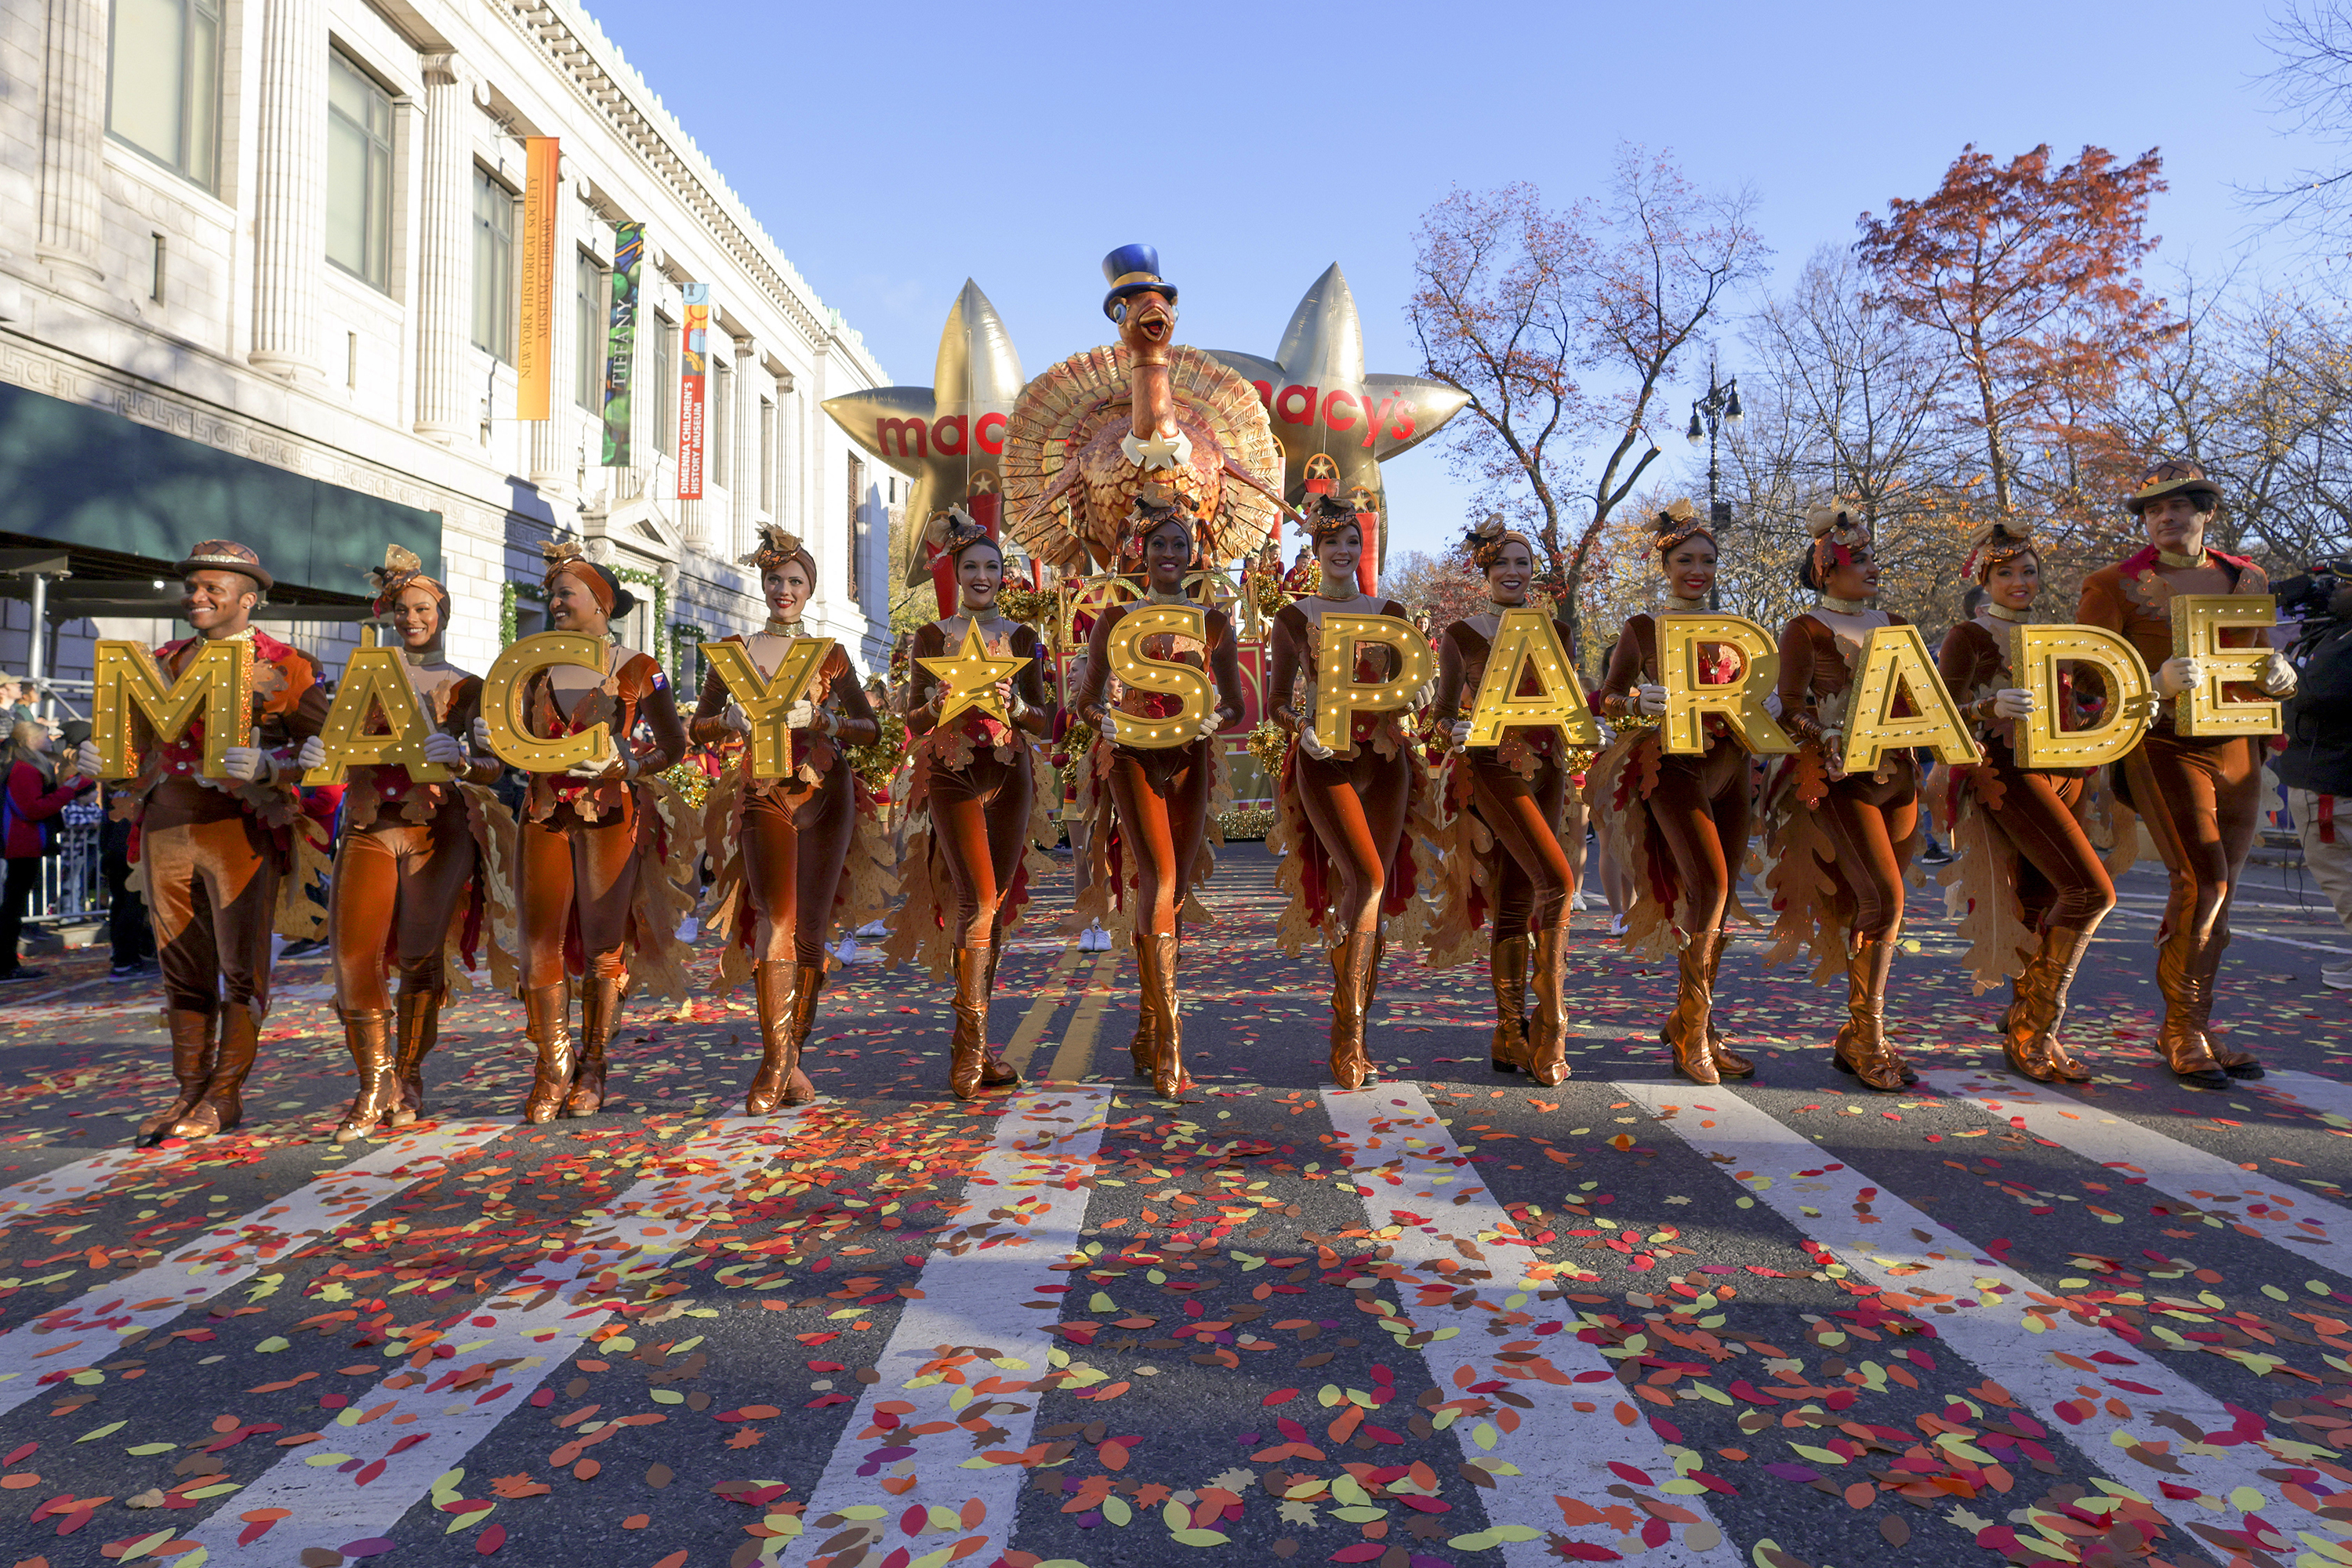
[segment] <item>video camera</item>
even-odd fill
[[[2339,559],[2315,563],[2308,571],[2273,584],[2272,592],[2280,615],[2300,618],[2324,618],[2329,615],[2328,607],[2339,589],[2352,580],[2352,560]]]

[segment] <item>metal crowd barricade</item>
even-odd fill
[[[58,924],[84,924],[102,919],[109,900],[100,862],[100,838],[103,807],[92,801],[77,801],[67,805],[60,816],[60,843],[58,854],[45,858],[26,919],[30,922]]]

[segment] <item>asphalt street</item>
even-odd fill
[[[1915,905],[1891,1014],[1923,1081],[1905,1096],[1870,1095],[1830,1068],[1840,1001],[1738,941],[1724,967],[1724,1018],[1759,1076],[1712,1089],[1674,1080],[1655,1038],[1673,974],[1616,952],[1599,911],[1576,918],[1570,1080],[1550,1090],[1489,1071],[1484,965],[1437,973],[1392,958],[1373,1016],[1374,1087],[1338,1095],[1323,1072],[1328,967],[1274,951],[1273,860],[1236,845],[1205,893],[1218,923],[1186,935],[1182,986],[1197,1092],[1171,1104],[1129,1077],[1133,963],[1057,935],[1067,873],[1049,882],[1004,959],[991,1031],[1030,1081],[968,1106],[945,1094],[948,993],[926,975],[854,962],[829,989],[808,1060],[821,1101],[756,1121],[740,1116],[757,1038],[747,994],[631,1007],[604,1115],[531,1130],[516,1121],[530,1067],[515,1004],[461,994],[448,1011],[427,1121],[340,1150],[327,1137],[352,1086],[319,961],[283,963],[243,1127],[205,1145],[131,1150],[131,1127],[170,1092],[152,984],[107,983],[101,955],[72,956],[0,1009],[0,1564],[610,1564],[616,1568],[1244,1563],[1849,1565],[1864,1562],[2352,1566],[2352,1008],[2317,975],[2352,940],[2275,868],[2250,875],[2215,1014],[2271,1074],[2217,1094],[2180,1089],[2151,1058],[2158,875],[2137,870],[2079,981],[2070,1034],[2099,1077],[2063,1093],[2010,1080],[1937,899]]]

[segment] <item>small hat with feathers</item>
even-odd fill
[[[1981,584],[1995,565],[2022,554],[2037,551],[2037,544],[2028,526],[2007,520],[1996,520],[1979,527],[1970,535],[1963,565],[1963,575]]]

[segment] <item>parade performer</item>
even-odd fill
[[[2168,899],[2158,933],[2158,979],[2165,1010],[2157,1048],[2168,1068],[2192,1087],[2222,1088],[2230,1079],[2260,1079],[2264,1069],[2250,1053],[2218,1044],[2208,1034],[2216,973],[2230,936],[2229,915],[2235,885],[2260,824],[2263,779],[2256,741],[2248,737],[2187,738],[2177,733],[2173,703],[2161,702],[2142,742],[2110,775],[2118,795],[2147,827],[2169,874]],[[2084,582],[2076,620],[2119,633],[2140,652],[2163,699],[2172,699],[2201,683],[2200,661],[2173,657],[2170,605],[2176,594],[2267,595],[2267,576],[2253,562],[2208,548],[2205,537],[2222,500],[2220,488],[2192,461],[2155,463],[2126,504],[2141,523],[2148,543],[2126,560],[2095,571]],[[2297,675],[2288,660],[2273,652],[2264,664],[2261,689],[2274,699],[2294,693]],[[2267,633],[2255,632],[2256,646],[2267,646]]]
[[[392,544],[382,567],[370,573],[376,616],[389,622],[404,650],[403,667],[433,729],[422,746],[425,759],[451,770],[449,783],[418,783],[399,766],[353,765],[349,769],[329,910],[336,1005],[360,1080],[359,1092],[334,1134],[337,1142],[352,1142],[381,1124],[406,1126],[425,1112],[424,1060],[436,1044],[439,1015],[447,995],[450,955],[474,970],[484,937],[490,938],[493,984],[512,989],[511,909],[506,900],[514,821],[488,788],[502,773],[495,756],[473,753],[467,742],[480,707],[480,679],[448,663],[443,646],[452,601],[445,586],[422,572],[419,557]],[[315,735],[303,742],[299,762],[307,771],[327,761],[325,742]],[[396,1028],[387,973],[396,963],[400,979]]]
[[[607,568],[585,559],[576,542],[543,545],[549,628],[584,635],[603,647],[602,670],[561,665],[533,672],[519,693],[530,731],[552,740],[607,723],[614,752],[556,773],[530,773],[515,849],[514,889],[528,1033],[537,1050],[536,1072],[522,1114],[530,1124],[600,1112],[606,1093],[606,1051],[627,991],[684,999],[686,950],[675,935],[688,908],[699,840],[685,827],[683,804],[658,774],[679,762],[688,744],[667,679],[653,658],[617,646],[611,624],[634,610],[635,600]],[[576,1052],[566,976],[580,977],[582,1005]],[[641,723],[650,743],[635,740]]]
[[[1813,543],[1801,563],[1800,584],[1819,595],[1815,607],[1791,619],[1780,639],[1779,721],[1801,749],[1776,765],[1765,798],[1768,879],[1776,917],[1768,964],[1787,963],[1808,946],[1816,961],[1815,979],[1827,985],[1843,964],[1848,986],[1847,1020],[1835,1036],[1834,1065],[1874,1090],[1894,1093],[1916,1079],[1885,1033],[1885,997],[1905,912],[1905,880],[1921,837],[1916,764],[1910,750],[1888,750],[1871,775],[1851,776],[1841,768],[1847,710],[1864,642],[1877,627],[1907,623],[1871,605],[1880,578],[1869,525],[1858,510],[1843,500],[1813,508],[1807,518]]]
[[[853,770],[848,750],[876,742],[881,727],[845,651],[836,645],[828,652],[809,692],[786,716],[793,733],[792,775],[767,780],[753,776],[750,747],[740,748],[729,777],[706,802],[703,843],[717,871],[711,892],[712,929],[724,943],[717,989],[723,994],[748,975],[753,980],[761,1045],[761,1063],[746,1097],[746,1113],[757,1116],[812,1100],[815,1090],[799,1066],[800,1053],[813,1025],[827,970],[826,939],[836,920],[850,932],[883,913],[892,893],[887,837],[877,804]],[[758,571],[770,616],[761,632],[725,639],[741,644],[764,678],[772,678],[793,640],[808,635],[802,619],[817,581],[816,562],[799,539],[775,525],[761,525],[760,546],[740,562]],[[695,744],[714,745],[748,733],[749,725],[715,670],[703,682],[690,731]]]
[[[1442,863],[1447,884],[1444,914],[1431,942],[1430,963],[1442,968],[1467,955],[1482,925],[1488,930],[1487,953],[1496,1018],[1490,1042],[1490,1065],[1498,1072],[1527,1071],[1538,1085],[1554,1086],[1567,1079],[1565,994],[1566,935],[1584,846],[1572,791],[1570,749],[1558,729],[1507,727],[1496,747],[1467,748],[1468,711],[1484,679],[1502,612],[1533,605],[1534,544],[1496,513],[1470,530],[1460,544],[1463,556],[1486,580],[1491,611],[1454,622],[1437,638],[1439,671],[1432,713],[1453,742],[1445,765]],[[1528,1014],[1527,997],[1531,952],[1537,1007]],[[1555,630],[1569,647],[1567,628],[1555,619]]]
[[[241,1089],[255,1060],[260,1026],[268,1010],[272,935],[315,936],[321,920],[303,889],[325,867],[323,847],[310,837],[300,809],[296,747],[320,731],[329,707],[314,659],[250,626],[274,579],[250,547],[228,540],[201,542],[178,566],[184,591],[183,616],[196,634],[154,650],[166,679],[177,679],[206,642],[242,641],[251,645],[251,735],[225,752],[228,779],[203,778],[204,721],[194,721],[169,744],[155,746],[142,717],[132,721],[141,762],[136,778],[110,789],[115,813],[137,826],[139,874],[157,946],[178,1095],[171,1106],[142,1123],[141,1137],[206,1138],[236,1126],[242,1118]],[[83,743],[82,770],[95,776],[100,764],[95,742]]]
[[[1632,899],[1624,914],[1626,948],[1661,958],[1673,951],[1679,965],[1676,1003],[1661,1034],[1681,1075],[1700,1085],[1753,1076],[1754,1064],[1727,1048],[1715,1002],[1728,918],[1751,919],[1738,899],[1737,881],[1747,853],[1750,818],[1749,759],[1722,718],[1706,721],[1706,751],[1695,756],[1666,753],[1657,726],[1665,706],[1654,616],[1639,612],[1627,619],[1599,693],[1602,713],[1619,727],[1618,738],[1597,759],[1587,793],[1604,846],[1623,869]],[[1655,517],[1650,543],[1668,614],[1706,614],[1717,571],[1717,542],[1685,500]],[[1714,685],[1737,680],[1742,672],[1736,654],[1720,648],[1702,656],[1702,680]]]
[[[2019,686],[2011,668],[2011,626],[2027,622],[2041,584],[2040,550],[2024,525],[1997,521],[1977,531],[1962,571],[1986,591],[1979,609],[1947,634],[1938,655],[1939,676],[1970,722],[1983,759],[1972,767],[1948,770],[1949,784],[1932,792],[1956,856],[1944,879],[1958,887],[1979,991],[2008,978],[2013,994],[2002,1019],[2003,1050],[2011,1070],[2037,1081],[2086,1082],[2091,1077],[2058,1038],[2071,984],[2095,930],[2116,901],[2113,883],[2085,828],[2090,769],[2021,769],[2012,748],[2015,725],[2035,710],[2035,695]]]
[[[956,991],[949,1084],[958,1099],[973,1100],[982,1089],[1017,1085],[1020,1075],[987,1047],[989,1007],[1006,931],[1019,921],[1034,879],[1049,872],[1052,862],[1033,847],[1055,840],[1052,807],[1062,795],[1059,775],[1038,757],[1036,741],[1052,733],[1055,717],[1036,628],[1009,619],[996,609],[1003,572],[1003,551],[982,526],[956,510],[944,546],[958,583],[960,614],[917,630],[908,721],[915,763],[900,876],[908,895],[884,951],[894,963],[920,954],[935,977],[951,972]],[[989,657],[1029,661],[997,688],[1010,727],[989,713],[969,708],[943,724],[940,718],[950,699],[945,681],[922,662],[954,656],[975,628]]]
[[[1272,618],[1268,716],[1292,737],[1282,757],[1276,789],[1276,820],[1267,847],[1278,857],[1277,887],[1290,895],[1276,937],[1285,952],[1296,956],[1314,928],[1322,930],[1333,973],[1328,1062],[1333,1081],[1343,1089],[1360,1089],[1372,1071],[1365,1048],[1365,1025],[1384,952],[1383,918],[1403,916],[1413,905],[1417,881],[1412,820],[1434,832],[1431,785],[1408,709],[1354,716],[1349,752],[1338,753],[1313,731],[1326,616],[1332,614],[1410,618],[1404,605],[1361,593],[1358,564],[1364,541],[1356,508],[1329,495],[1310,496],[1305,524],[1320,571],[1313,592],[1279,609]],[[1391,679],[1400,667],[1392,647],[1360,647],[1355,677],[1365,681]]]
[[[1168,718],[1177,699],[1117,681],[1106,651],[1127,605],[1105,607],[1091,629],[1085,682],[1073,707],[1098,733],[1081,767],[1080,812],[1091,819],[1092,879],[1072,918],[1131,929],[1141,974],[1141,1013],[1132,1050],[1136,1070],[1167,1096],[1186,1089],[1176,983],[1180,918],[1208,919],[1191,892],[1212,870],[1221,730],[1245,712],[1234,626],[1226,615],[1187,593],[1192,574],[1216,562],[1245,558],[1262,548],[1280,510],[1281,456],[1255,386],[1208,355],[1172,342],[1177,288],[1160,276],[1157,254],[1148,246],[1126,246],[1106,257],[1104,313],[1118,324],[1119,343],[1067,358],[1028,384],[1006,429],[1004,467],[1011,532],[1038,560],[1075,572],[1107,566],[1106,589],[1140,578],[1141,603],[1192,606],[1203,612],[1204,639],[1161,633],[1141,640],[1141,654],[1205,668],[1217,696],[1194,741],[1161,749],[1119,744],[1122,723]]]

